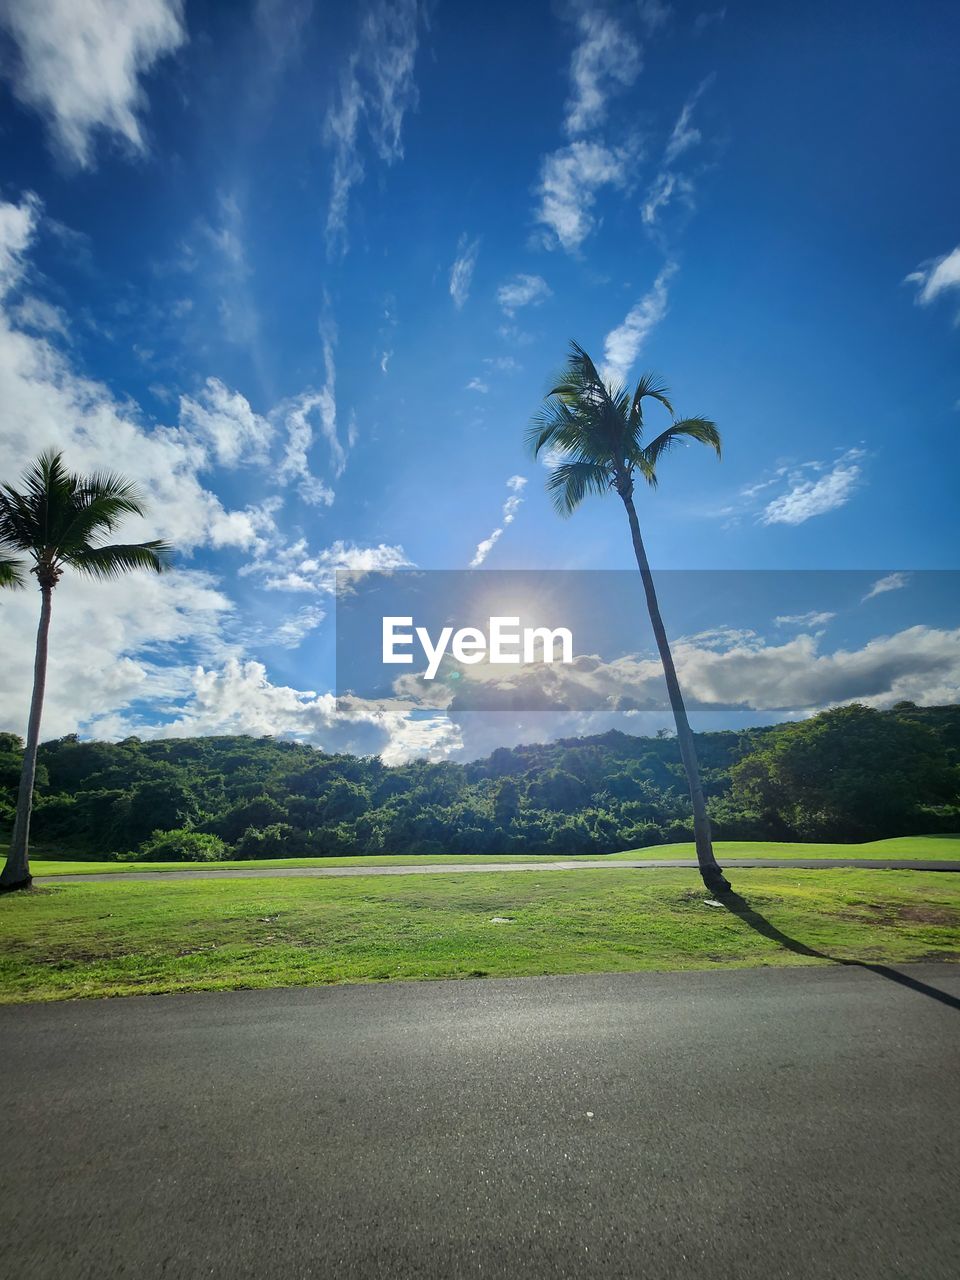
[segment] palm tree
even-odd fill
[[[28,853],[29,831],[47,664],[47,651],[53,591],[66,568],[100,580],[112,579],[129,570],[145,568],[160,572],[169,567],[170,545],[157,540],[136,544],[106,544],[100,539],[113,531],[126,515],[143,515],[142,501],[135,487],[121,476],[104,472],[83,476],[67,472],[60,452],[45,451],[24,475],[22,492],[7,484],[0,486],[0,544],[32,561],[30,572],[37,578],[42,600],[36,647],[33,690],[11,848],[0,881],[0,892],[28,887],[31,882]],[[20,576],[18,562],[4,557],[6,579],[14,581]]]
[[[679,747],[688,782],[693,811],[696,848],[700,873],[708,889],[714,894],[730,892],[730,886],[715,858],[694,743],[642,538],[634,502],[634,482],[637,475],[655,488],[658,462],[674,446],[688,438],[713,447],[720,456],[721,440],[714,422],[698,417],[677,420],[648,443],[644,444],[643,401],[656,400],[674,417],[667,389],[650,373],[641,377],[632,395],[626,387],[606,384],[585,350],[573,342],[569,361],[530,426],[528,437],[535,458],[546,447],[555,452],[557,459],[546,485],[560,515],[571,515],[588,493],[605,494],[615,489],[626,509],[634,548],[675,721]]]

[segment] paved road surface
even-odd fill
[[[955,1277],[960,1240],[957,1210],[960,966],[904,966],[912,987],[854,968],[615,975],[218,993],[0,1008],[0,1274],[7,1280],[206,1277],[252,1280],[268,1277],[499,1278],[580,1277],[639,1280],[937,1280]],[[952,992],[952,1008],[930,993]]]
[[[303,867],[232,869],[201,868],[159,872],[143,871],[53,875],[33,877],[36,884],[97,881],[129,880],[274,877],[348,877],[378,875],[438,874],[490,872],[557,871],[590,868],[624,869],[695,868],[699,865],[695,859],[645,860],[587,860],[581,859],[544,862],[482,862],[361,867]],[[732,858],[723,860],[723,868],[818,869],[828,867],[873,869],[960,872],[960,861],[820,858],[814,859],[768,859]]]

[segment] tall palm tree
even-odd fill
[[[642,376],[632,394],[627,387],[606,384],[585,350],[573,342],[569,361],[529,427],[528,439],[535,457],[547,447],[558,455],[547,484],[559,514],[570,515],[588,494],[618,493],[626,509],[636,558],[676,725],[677,737],[692,802],[696,847],[700,874],[711,893],[727,893],[731,889],[715,857],[694,742],[642,538],[634,500],[634,485],[637,475],[655,488],[658,462],[674,446],[689,438],[721,451],[720,435],[714,423],[700,416],[675,421],[648,443],[644,443],[644,401],[657,401],[675,418],[667,389],[651,374]]]
[[[7,484],[0,486],[0,544],[32,561],[30,572],[37,578],[41,596],[40,620],[37,634],[33,689],[11,849],[0,879],[0,891],[29,887],[31,880],[28,855],[29,831],[47,664],[47,652],[53,591],[67,568],[100,580],[119,577],[126,571],[144,568],[159,572],[169,567],[170,546],[157,540],[136,544],[109,544],[102,541],[128,515],[143,515],[143,503],[135,487],[121,476],[105,472],[84,476],[68,472],[58,451],[43,452],[24,475],[22,492]],[[20,575],[17,561],[6,558],[7,575],[14,580]]]

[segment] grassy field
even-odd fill
[[[80,997],[399,979],[828,963],[802,948],[807,947],[833,959],[866,960],[960,959],[960,882],[954,875],[895,871],[740,871],[735,882],[755,914],[739,915],[708,903],[690,871],[577,870],[561,874],[454,873],[420,877],[360,877],[348,880],[278,879],[74,883],[48,886],[0,899],[0,1003]]]
[[[128,871],[176,871],[202,866],[223,869],[262,869],[267,871],[273,868],[405,865],[432,865],[475,861],[505,863],[580,860],[556,855],[521,855],[511,854],[471,855],[452,853],[441,855],[389,855],[232,861],[204,864],[148,862],[124,862],[33,858],[30,863],[35,876],[70,874],[121,873]],[[860,844],[817,844],[762,842],[716,842],[715,847],[721,861],[725,858],[868,858],[960,860],[960,835],[907,837]],[[647,847],[604,856],[607,860],[695,858],[695,848],[691,842]],[[584,855],[584,860],[597,860],[597,855]]]

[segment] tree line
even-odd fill
[[[64,854],[183,860],[370,854],[603,853],[694,838],[685,771],[675,736],[636,737],[613,731],[601,735],[497,750],[485,759],[467,763],[417,761],[389,768],[378,758],[326,753],[305,744],[244,736],[98,742],[65,737],[39,746],[32,831],[38,849]],[[706,802],[715,836],[720,839],[858,841],[923,832],[960,830],[960,707],[921,708],[905,702],[884,713],[854,704],[787,725],[696,734]],[[14,820],[23,744],[12,734],[0,734],[0,823]]]

